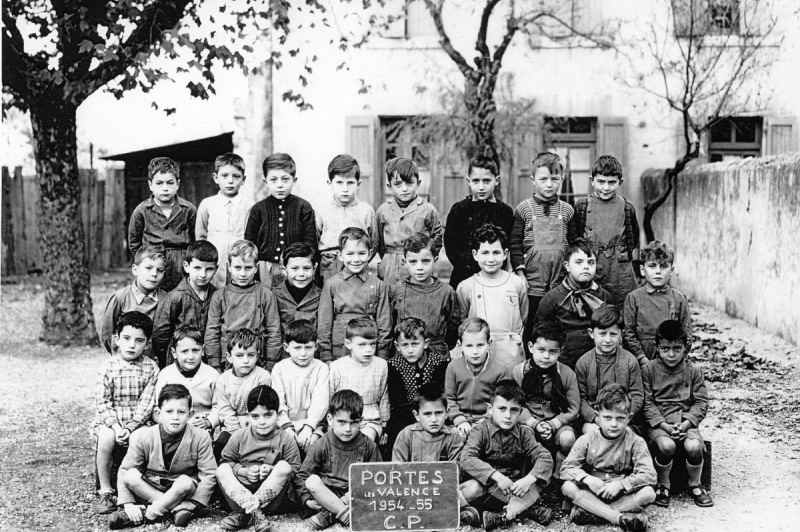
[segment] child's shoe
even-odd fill
[[[314,530],[323,530],[333,525],[335,521],[335,518],[332,513],[326,510],[322,510],[310,518],[305,520],[306,524]]]
[[[248,514],[237,512],[226,517],[221,521],[220,526],[227,531],[234,531],[247,528],[253,524],[254,518],[253,514]]]
[[[714,502],[706,490],[702,486],[698,485],[699,486],[689,486],[689,493],[692,498],[697,506],[702,507],[710,507],[714,506]]]
[[[574,505],[570,513],[570,521],[575,524],[580,526],[591,525],[602,525],[606,522],[601,518],[577,506]]]
[[[254,532],[270,532],[271,528],[271,523],[268,522],[266,517],[260,508],[254,513],[255,519]]]
[[[530,517],[535,521],[540,524],[544,526],[548,525],[552,521],[553,517],[553,511],[549,508],[542,506],[537,506],[539,507],[532,508],[527,512]]]
[[[645,513],[623,513],[620,518],[619,526],[621,527],[623,531],[630,532],[645,532],[648,525],[647,517]]]
[[[658,484],[655,489],[656,496],[653,504],[657,506],[664,507],[668,507],[670,503],[670,488],[669,488],[662,484]]]
[[[174,512],[174,523],[176,527],[184,528],[188,526],[189,522],[191,521],[194,516],[194,512],[191,510],[185,509],[181,509]]]
[[[94,502],[93,507],[94,514],[105,515],[113,513],[117,510],[117,506],[114,500],[113,492],[100,492],[98,500]]]
[[[479,513],[474,507],[470,506],[466,506],[461,509],[460,514],[460,526],[467,526],[475,528],[480,528],[481,524],[481,518]]]
[[[128,517],[127,513],[123,510],[119,510],[110,514],[108,519],[108,523],[109,529],[114,530],[119,530],[123,529],[137,526],[137,524]]]
[[[485,531],[488,532],[499,527],[507,524],[507,521],[505,511],[499,512],[483,511],[483,523]]]

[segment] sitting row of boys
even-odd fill
[[[371,317],[356,318],[347,323],[345,344],[350,354],[328,366],[314,357],[317,330],[305,319],[289,325],[284,347],[290,356],[268,371],[257,366],[259,336],[247,330],[237,331],[229,340],[227,358],[232,367],[221,375],[201,362],[202,341],[197,329],[178,329],[173,348],[177,363],[160,373],[154,361],[142,356],[152,326],[149,318],[138,312],[122,314],[114,337],[120,352],[105,363],[98,377],[95,431],[98,439],[97,466],[102,495],[94,510],[111,514],[110,527],[120,528],[173,513],[176,525],[183,526],[209,502],[215,475],[234,513],[221,522],[227,531],[254,525],[261,532],[269,528],[264,512],[319,512],[307,520],[317,530],[349,519],[347,484],[349,463],[380,460],[379,444],[398,461],[459,460],[465,481],[461,486],[461,522],[490,529],[525,515],[545,524],[553,516],[545,507],[530,509],[551,476],[563,483],[561,490],[575,505],[570,518],[577,523],[611,522],[627,530],[645,530],[647,521],[642,509],[649,504],[669,505],[672,458],[679,444],[685,449],[690,495],[699,506],[714,505],[701,483],[704,443],[698,428],[709,406],[702,372],[687,359],[690,343],[682,323],[667,319],[656,330],[657,357],[641,368],[633,355],[620,348],[621,318],[615,307],[606,304],[593,312],[589,334],[596,346],[578,361],[577,374],[558,361],[568,337],[559,322],[539,321],[531,333],[530,360],[511,368],[489,353],[492,339],[488,324],[480,318],[467,318],[458,329],[463,356],[447,363],[429,350],[426,325],[418,319],[406,319],[395,328],[398,353],[388,362],[376,357],[379,330]],[[118,476],[118,512],[112,498],[111,472],[115,447],[130,444]],[[627,427],[630,422],[652,444],[654,462],[644,441]],[[156,426],[145,429],[157,395]],[[221,421],[221,431],[213,444],[210,436]],[[136,501],[147,503],[144,515]]]

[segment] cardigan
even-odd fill
[[[464,357],[452,359],[446,368],[445,383],[445,394],[447,398],[447,415],[455,427],[465,422],[474,423],[485,415],[487,411],[486,405],[490,402],[492,388],[501,380],[512,378],[511,369],[496,361],[489,353],[485,362],[476,375]]]
[[[213,395],[219,374],[216,370],[201,362],[194,376],[190,378],[185,377],[180,371],[176,362],[161,370],[156,381],[155,394],[156,401],[163,387],[168,384],[182,384],[189,390],[192,398],[192,407],[195,412],[194,418],[206,417],[211,423],[212,428],[219,425],[219,419],[216,412],[212,412]]]
[[[259,261],[266,261],[280,264],[282,254],[288,246],[296,242],[302,242],[306,244],[313,250],[317,250],[317,240],[315,214],[311,204],[302,198],[290,194],[285,199],[279,200],[270,196],[258,202],[251,208],[244,234],[244,238],[254,243],[258,248]]]
[[[635,414],[641,409],[643,402],[643,388],[641,372],[638,361],[630,352],[618,347],[613,355],[598,354],[595,348],[583,355],[578,361],[575,368],[581,400],[580,413],[582,418],[588,422],[593,422],[596,416],[594,403],[600,390],[609,384],[616,383],[625,387],[631,399],[631,414]],[[614,367],[613,371],[614,379],[610,381],[602,381],[602,376],[598,369],[597,357],[607,359]]]

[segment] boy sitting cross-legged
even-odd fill
[[[546,526],[552,518],[552,511],[544,507],[539,507],[527,512],[538,498],[543,487],[549,483],[553,468],[553,462],[549,452],[537,442],[532,430],[517,424],[524,404],[523,392],[516,382],[510,379],[498,382],[492,389],[487,407],[489,417],[478,422],[469,435],[460,457],[460,468],[470,479],[460,485],[460,492],[467,501],[483,508],[483,528],[488,531],[514,520],[527,513],[536,521]]]
[[[305,508],[317,511],[317,514],[306,520],[312,529],[321,530],[330,526],[336,521],[349,528],[350,520],[349,485],[349,470],[351,463],[380,462],[382,458],[377,444],[360,432],[363,404],[361,397],[353,390],[340,390],[331,397],[327,420],[329,429],[325,436],[314,444],[307,455],[296,478],[296,483],[301,502]]]
[[[324,420],[328,410],[329,370],[327,365],[314,357],[317,343],[317,335],[315,327],[307,320],[298,320],[289,324],[285,331],[284,349],[291,357],[276,364],[272,373],[272,386],[278,395],[280,403],[278,424],[288,434],[294,438],[303,453],[314,443],[324,435]]]
[[[627,531],[644,531],[647,526],[647,518],[643,509],[654,501],[655,495],[651,485],[657,480],[646,442],[627,427],[633,415],[631,399],[621,384],[610,384],[599,392],[596,405],[596,423],[599,428],[580,437],[575,444],[561,469],[561,478],[565,481],[561,490],[574,504],[571,516],[572,522],[579,525],[600,525],[606,522],[616,525]]]
[[[213,398],[216,382],[219,376],[218,372],[209,366],[202,362],[202,333],[197,329],[190,326],[181,326],[176,329],[173,339],[172,355],[175,361],[160,372],[157,380],[155,395],[159,395],[164,386],[171,384],[180,384],[188,388],[192,396],[194,414],[189,423],[198,428],[213,431],[219,424],[218,412],[212,409]]]
[[[213,409],[219,417],[221,424],[221,430],[214,445],[215,456],[218,460],[224,447],[234,431],[247,426],[249,421],[247,407],[247,399],[251,390],[259,385],[271,385],[271,376],[269,371],[257,366],[258,356],[260,349],[258,335],[249,329],[240,329],[232,334],[228,340],[227,351],[227,361],[232,367],[220,375],[217,380],[213,398]]]
[[[370,317],[362,317],[348,321],[346,329],[345,347],[350,351],[350,356],[337,359],[330,367],[329,389],[331,397],[340,390],[351,390],[359,394],[363,401],[363,415],[359,416],[361,420],[361,431],[372,440],[376,441],[382,436],[390,416],[390,407],[388,391],[388,366],[385,360],[375,357],[377,338],[377,326]]]
[[[192,518],[195,510],[208,504],[216,482],[216,463],[213,455],[211,438],[207,431],[192,426],[189,422],[193,415],[191,394],[185,386],[178,384],[169,384],[162,389],[155,412],[158,424],[131,434],[129,449],[120,467],[118,480],[119,504],[123,509],[109,516],[109,526],[112,530],[152,523],[161,520],[167,513],[172,512],[175,526],[186,527]]]
[[[96,514],[109,514],[117,508],[112,499],[113,488],[111,483],[114,451],[119,446],[127,446],[132,433],[146,424],[153,410],[155,384],[159,371],[155,362],[142,355],[152,332],[152,320],[140,312],[134,311],[122,314],[117,321],[113,339],[117,348],[117,353],[106,360],[97,375],[94,398],[96,413],[92,430],[97,442],[96,455],[96,465],[99,484],[99,500],[95,502],[93,509]]]
[[[691,344],[683,325],[675,320],[666,320],[657,327],[655,338],[659,357],[646,364],[642,371],[644,390],[644,414],[649,429],[646,437],[655,449],[654,465],[658,476],[655,505],[666,507],[670,503],[670,474],[677,445],[682,445],[686,453],[686,467],[688,475],[689,493],[696,505],[703,507],[713,506],[713,500],[701,484],[705,444],[698,427],[708,411],[709,399],[702,370],[686,358]]]
[[[230,531],[246,528],[253,524],[255,532],[267,532],[272,528],[264,516],[287,513],[294,510],[292,479],[299,469],[301,462],[298,448],[293,438],[278,427],[278,415],[279,399],[275,391],[267,385],[259,385],[249,392],[247,399],[249,426],[236,431],[225,446],[217,473],[219,485],[226,500],[234,513],[221,521],[222,529]]]

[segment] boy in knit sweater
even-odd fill
[[[254,532],[268,532],[272,525],[264,516],[288,513],[295,510],[294,501],[293,477],[299,470],[301,463],[300,453],[293,438],[279,428],[278,415],[279,400],[275,391],[267,385],[260,385],[251,390],[247,398],[249,425],[236,431],[225,446],[217,473],[220,488],[233,513],[221,521],[222,528],[229,531],[239,530],[254,525]]]
[[[473,256],[481,271],[459,284],[457,292],[462,317],[479,317],[489,323],[493,342],[491,347],[492,355],[499,361],[512,367],[526,360],[522,342],[523,327],[528,317],[528,298],[523,280],[503,269],[508,252],[507,235],[498,227],[487,223],[478,229],[472,236],[471,245]]]
[[[203,346],[202,333],[196,328],[189,326],[179,326],[174,333],[172,344],[172,356],[175,362],[162,370],[159,374],[156,384],[156,397],[165,386],[171,384],[181,384],[191,392],[194,414],[188,422],[195,427],[212,432],[219,424],[218,412],[212,409],[214,391],[219,372],[202,362]]]
[[[363,402],[363,413],[361,417],[361,431],[372,440],[377,442],[383,433],[390,417],[390,408],[388,390],[388,366],[385,360],[375,357],[378,331],[376,324],[370,317],[361,317],[349,321],[346,327],[345,348],[350,352],[349,356],[340,358],[331,364],[329,386],[331,396],[341,390],[352,390],[359,394]]]
[[[357,197],[357,192],[361,182],[361,172],[357,161],[349,155],[343,154],[335,156],[328,166],[328,184],[331,188],[332,196],[316,209],[316,227],[320,258],[317,280],[319,286],[342,270],[343,265],[339,257],[339,236],[347,227],[358,227],[368,234],[373,245],[377,243],[377,227],[374,209],[367,203],[360,202]],[[370,251],[370,259],[375,253],[374,247]]]
[[[317,249],[316,223],[314,210],[309,202],[292,194],[292,190],[297,180],[295,162],[287,153],[275,153],[263,160],[262,168],[268,196],[254,205],[250,211],[243,238],[258,245],[258,269],[261,283],[269,288],[282,282],[281,268],[281,256],[286,247],[296,242],[303,242],[313,249]]]
[[[448,365],[445,377],[445,392],[447,399],[447,412],[450,420],[463,436],[467,436],[475,423],[486,415],[492,388],[497,382],[511,377],[511,368],[499,362],[490,355],[491,338],[489,324],[481,318],[473,317],[464,320],[459,328],[459,334],[463,357],[453,359]]]
[[[625,531],[644,531],[647,526],[647,517],[643,510],[656,499],[652,486],[656,480],[656,476],[647,444],[627,426],[632,417],[631,400],[622,385],[610,384],[601,390],[597,398],[596,424],[598,428],[580,437],[561,468],[562,491],[574,504],[570,517],[573,523],[580,525],[601,525],[608,523],[619,526]]]
[[[702,371],[686,358],[691,344],[683,325],[675,320],[665,320],[656,330],[656,344],[659,357],[646,364],[642,371],[644,391],[644,413],[648,426],[647,439],[655,449],[654,464],[658,477],[655,505],[667,507],[670,501],[670,474],[677,445],[682,445],[686,455],[686,468],[688,476],[689,493],[697,506],[704,507],[713,506],[713,500],[701,484],[701,478],[705,445],[698,427],[707,414],[709,398]]]
[[[657,351],[655,343],[655,331],[659,324],[666,320],[677,320],[683,325],[688,337],[692,338],[692,322],[687,298],[679,291],[671,287],[669,283],[674,269],[674,252],[665,244],[659,241],[653,241],[643,248],[641,253],[642,263],[639,269],[646,282],[645,286],[636,289],[626,297],[624,306],[625,338],[630,349],[643,367],[650,360],[657,358]]]
[[[228,340],[227,349],[227,362],[232,366],[218,377],[213,397],[213,409],[218,415],[221,425],[221,430],[214,445],[215,456],[219,462],[220,455],[232,433],[248,424],[247,398],[251,390],[261,384],[267,385],[271,384],[271,376],[269,371],[257,366],[260,338],[256,333],[248,329],[239,329],[232,334]]]
[[[301,503],[307,511],[318,511],[315,515],[305,521],[313,530],[322,530],[337,522],[349,528],[350,520],[349,470],[352,463],[377,462],[383,461],[377,445],[360,431],[363,406],[362,398],[353,390],[340,390],[331,397],[327,418],[329,429],[324,438],[314,444],[306,457],[296,478],[296,484]]]
[[[262,351],[259,355],[259,364],[269,369],[280,359],[281,346],[280,319],[276,301],[272,291],[265,285],[255,280],[257,268],[258,251],[252,242],[241,240],[230,246],[228,267],[231,277],[230,284],[213,294],[207,320],[204,351],[209,365],[221,372],[225,346],[229,343],[228,338],[233,332],[243,328],[251,329],[259,336]]]
[[[285,280],[276,286],[273,291],[277,302],[281,325],[282,342],[286,343],[285,337],[289,324],[299,319],[308,320],[316,329],[318,312],[321,290],[314,283],[314,277],[316,265],[314,250],[303,243],[297,242],[287,247],[283,257],[283,273]],[[281,359],[286,359],[289,355],[282,348]]]
[[[449,284],[454,290],[464,280],[479,272],[480,268],[472,256],[470,244],[470,237],[475,230],[487,223],[499,226],[507,235],[511,234],[514,223],[514,210],[494,196],[495,187],[499,184],[499,174],[496,164],[490,157],[478,156],[469,161],[467,180],[471,195],[453,205],[447,217],[444,234],[444,244],[448,259],[453,266]]]
[[[643,388],[639,363],[633,355],[620,346],[622,335],[622,318],[617,308],[611,305],[603,305],[593,313],[589,333],[595,343],[595,348],[583,355],[577,363],[575,368],[580,394],[580,414],[583,422],[582,433],[584,434],[597,429],[596,421],[597,413],[594,407],[599,391],[612,384],[620,384],[628,394],[631,402],[630,411],[632,418],[640,412],[643,402]]]
[[[317,336],[316,329],[310,321],[301,319],[290,323],[286,329],[284,340],[284,349],[290,357],[276,364],[272,372],[272,385],[279,397],[278,424],[284,431],[295,439],[301,451],[306,451],[314,443],[324,435],[324,420],[328,409],[329,369],[326,364],[315,358]]]
[[[434,253],[434,242],[423,233],[416,233],[406,240],[404,247],[405,262],[408,272],[407,278],[392,285],[389,289],[389,298],[392,308],[392,322],[396,324],[407,318],[419,318],[426,324],[428,333],[426,338],[429,342],[428,349],[446,361],[450,361],[450,350],[456,345],[458,328],[461,321],[461,314],[456,294],[451,286],[444,284],[432,275],[438,258]]]

